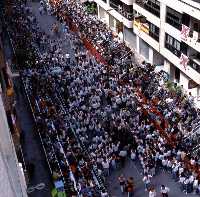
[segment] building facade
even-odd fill
[[[119,34],[128,45],[140,54],[142,58],[151,63],[161,67],[168,73],[171,80],[176,83],[183,86],[183,87],[188,93],[191,92],[196,101],[200,100],[200,1],[194,0],[175,0],[171,1],[165,0],[93,0],[97,3],[98,9],[98,17],[103,21],[115,32]]]
[[[16,140],[16,118],[13,112],[13,107],[14,103],[12,82],[9,76],[4,54],[3,46],[1,36],[2,38],[2,24],[0,20],[0,176],[0,186],[1,196],[6,197],[27,197],[26,187],[26,183],[22,165],[19,161],[16,154],[15,144],[12,142]],[[8,123],[10,118],[10,124]]]

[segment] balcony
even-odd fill
[[[167,23],[179,30],[181,30],[181,24],[182,18],[182,14],[173,9],[169,7],[167,7],[166,22]]]
[[[180,50],[176,50],[178,49],[168,43],[165,43],[165,48],[166,48],[171,52],[178,57],[182,56],[181,55],[181,51]]]
[[[200,73],[200,54],[198,53],[194,55],[191,55],[189,58],[189,66],[191,67],[199,73]]]
[[[182,25],[182,29],[181,32],[184,32],[186,27],[186,30],[187,28],[189,32],[183,35],[182,37],[182,41],[187,44],[187,45],[191,47],[197,51],[200,51],[200,28],[198,29],[197,30],[193,28],[194,29],[191,29],[188,27],[184,25]],[[200,23],[199,26],[200,27]]]
[[[160,28],[160,23],[161,25],[160,18],[156,16],[144,8],[144,6],[140,6],[140,4],[134,3],[134,9],[133,13],[139,13],[145,17],[148,21],[150,21],[158,27]]]
[[[158,17],[160,17],[160,2],[156,0],[153,1],[151,0],[146,1],[146,2],[142,0],[136,0],[135,3],[149,12]]]
[[[191,58],[191,56],[187,57],[189,58],[189,61],[186,66],[182,65],[181,62],[181,58],[179,56],[180,52],[178,52],[178,50],[173,47],[173,48],[168,49],[167,45],[166,47],[164,47],[160,48],[160,53],[174,65],[182,71],[187,76],[195,82],[195,83],[200,84],[200,73],[195,69],[194,68],[192,64],[191,66],[192,61],[190,60]],[[186,58],[186,55],[185,56]]]
[[[140,15],[139,17],[135,17],[134,22],[134,28],[135,26],[138,30],[143,32],[147,34],[158,42],[159,40],[159,28],[150,22],[146,20],[146,18],[144,16]]]
[[[133,29],[135,34],[142,38],[142,39],[156,50],[159,51],[159,41],[158,43],[159,37],[159,31],[158,29],[158,34],[154,31],[156,27],[157,28],[160,29],[148,21],[146,19],[144,16],[137,16],[139,17],[135,17],[133,24]]]
[[[123,3],[117,4],[111,1],[110,2],[110,7],[112,8],[119,13],[124,17],[129,20],[132,21],[133,19],[133,10],[130,9],[129,11],[124,7]],[[127,5],[126,7],[128,7]]]
[[[147,34],[149,34],[149,25],[145,20],[145,22],[141,20],[145,17],[141,16],[141,18],[138,17],[138,18],[134,20],[134,27],[135,27],[139,30]]]
[[[119,0],[122,2],[126,4],[127,5],[133,5],[133,0]]]

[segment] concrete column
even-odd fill
[[[180,85],[183,85],[183,88],[187,90],[188,88],[188,84],[189,78],[182,72],[180,72]]]
[[[164,27],[165,27],[166,11],[166,4],[165,4],[162,2],[160,2],[160,35],[159,37],[160,49],[163,48],[164,48],[165,44],[165,32]]]
[[[110,27],[110,17],[111,17],[109,13],[105,11],[106,24]]]
[[[100,18],[100,7],[97,3],[97,13],[99,20]]]
[[[170,64],[170,80],[174,82],[175,82],[175,66],[174,66]]]
[[[154,53],[152,47],[149,47],[149,63],[153,64],[153,59]]]
[[[169,75],[170,77],[170,63],[166,60],[164,60],[164,69]]]
[[[113,22],[113,26],[115,31],[117,30],[117,22],[115,18],[113,17],[114,18]]]

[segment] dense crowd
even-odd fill
[[[180,182],[181,190],[189,192],[199,192],[200,187],[199,183],[198,160],[189,153],[194,145],[192,141],[184,141],[184,135],[189,133],[199,118],[199,110],[194,108],[192,95],[186,96],[180,86],[173,91],[168,89],[161,73],[155,73],[155,66],[144,62],[140,64],[123,64],[127,58],[131,60],[132,51],[113,37],[112,33],[96,16],[88,14],[81,3],[72,0],[65,3],[52,4],[53,8],[47,10],[42,2],[40,11],[42,15],[48,10],[48,14],[54,14],[61,23],[62,27],[55,23],[52,28],[52,35],[47,35],[39,26],[30,8],[24,5],[13,7],[13,17],[8,19],[9,28],[20,62],[23,66],[22,75],[34,108],[38,127],[48,151],[54,179],[60,179],[65,182],[69,195],[96,196],[107,196],[104,185],[106,176],[119,168],[123,168],[128,157],[134,161],[138,159],[141,164],[145,189],[153,192],[151,181],[152,177],[161,169],[170,172],[175,180]],[[129,197],[133,196],[134,190],[134,177],[130,177],[126,181],[122,174],[119,178],[122,192],[127,191]],[[84,39],[89,40],[96,48],[100,55],[104,58],[107,65],[97,61],[84,46]],[[70,45],[73,49],[74,56],[67,54],[63,47],[63,39],[70,40]],[[73,33],[74,26],[80,31]],[[26,57],[22,49],[29,53]],[[64,39],[60,34],[66,34]]]

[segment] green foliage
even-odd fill
[[[91,3],[87,5],[86,8],[87,12],[90,14],[95,14],[96,12],[96,7],[94,3]]]

